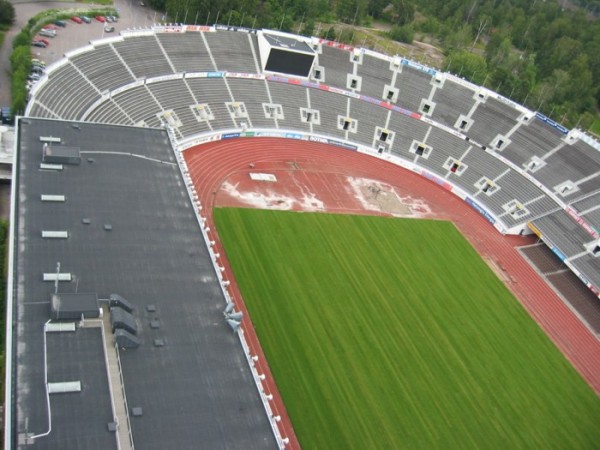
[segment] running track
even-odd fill
[[[414,173],[382,160],[344,149],[311,142],[272,138],[244,138],[209,143],[186,150],[184,156],[210,229],[209,238],[215,241],[215,252],[225,255],[213,222],[212,210],[216,206],[232,206],[232,199],[220,189],[225,181],[249,179],[249,172],[263,172],[275,174],[280,179],[288,179],[292,171],[296,183],[299,179],[322,199],[328,212],[374,213],[357,210],[357,203],[340,184],[341,175],[374,179],[394,186],[398,191],[426,201],[434,213],[432,217],[452,221],[482,256],[496,271],[530,314],[594,390],[600,396],[600,341],[578,319],[536,272],[519,254],[515,247],[533,242],[531,237],[503,236],[479,214],[458,198],[434,183]],[[253,355],[258,355],[257,369],[266,375],[263,385],[266,394],[273,394],[271,405],[275,414],[282,416],[278,425],[282,435],[290,440],[289,448],[300,448],[299,444],[259,343],[226,257],[221,257],[221,263],[225,268],[224,276],[232,283],[227,287],[238,308],[245,312],[243,330]]]

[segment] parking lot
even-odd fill
[[[156,20],[160,20],[160,15],[155,20],[156,13],[148,8],[139,6],[138,2],[119,0],[114,1],[114,7],[120,17],[118,22],[108,24],[115,28],[114,32],[107,33],[104,29],[106,24],[98,21],[92,16],[90,24],[84,23],[78,24],[71,20],[66,20],[67,24],[66,28],[58,28],[56,38],[47,38],[50,44],[47,48],[42,48],[32,47],[32,52],[38,58],[50,64],[62,58],[64,54],[70,50],[81,47],[87,44],[91,41],[100,39],[112,35],[116,35],[122,30],[132,28],[149,26]],[[94,6],[86,5],[88,7]]]
[[[117,35],[122,30],[149,26],[161,18],[161,14],[155,12],[148,7],[139,5],[139,1],[125,0],[114,0],[113,5],[119,16],[119,21],[110,25],[115,27],[115,31],[111,33],[104,33],[104,24],[97,21],[93,18],[90,24],[80,24],[67,20],[67,27],[57,29],[57,36],[53,38],[46,37],[50,44],[47,48],[31,47],[33,56],[45,61],[49,65],[63,57],[66,52],[86,45],[91,41],[111,35]],[[0,105],[11,105],[9,72],[10,64],[10,55],[12,48],[12,41],[29,19],[44,10],[50,9],[81,10],[102,7],[101,5],[77,3],[73,2],[52,2],[44,1],[20,3],[15,1],[14,5],[16,14],[15,24],[6,34],[5,40],[0,51],[0,65],[6,70],[0,70]],[[74,12],[73,15],[83,14]]]

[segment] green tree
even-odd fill
[[[0,0],[0,24],[5,25],[12,25],[14,21],[15,17],[15,10],[13,5],[9,1],[5,0]]]
[[[400,26],[394,25],[391,29],[388,34],[391,39],[395,41],[402,42],[410,44],[413,42],[414,36],[414,28],[410,25]]]
[[[356,24],[358,25],[362,23],[366,15],[367,9],[367,0],[338,0],[336,10],[337,17],[343,22],[347,23]]]
[[[446,71],[453,73],[470,81],[477,84],[483,84],[487,75],[487,65],[485,60],[482,56],[466,51],[454,51],[449,54],[446,59],[445,64]]]

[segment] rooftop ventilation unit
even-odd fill
[[[111,317],[110,316],[113,334],[114,332],[119,329],[125,330],[134,335],[138,333],[138,329],[137,324],[133,315],[126,311],[118,307],[113,307],[110,309]]]
[[[140,339],[134,335],[125,330],[121,329],[117,329],[114,334],[115,334],[115,339],[117,344],[119,348],[137,348],[141,343]]]
[[[109,306],[111,307],[115,307],[113,306],[119,307],[126,311],[130,313],[133,312],[133,305],[127,300],[120,295],[118,294],[110,294],[109,299]]]

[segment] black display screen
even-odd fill
[[[277,72],[296,76],[307,77],[310,75],[310,71],[314,59],[314,55],[294,52],[272,48],[269,55],[265,69],[267,71]]]

